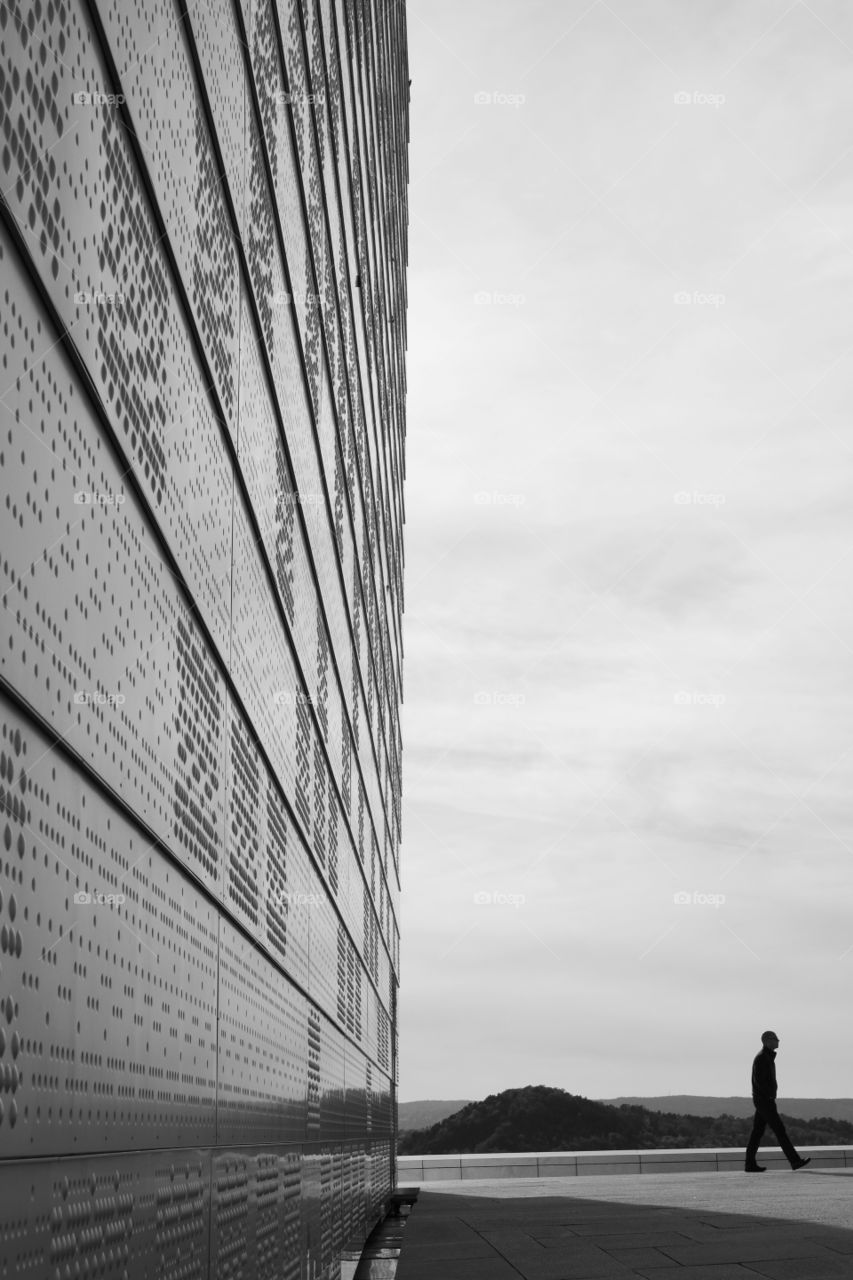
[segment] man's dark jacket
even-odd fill
[[[753,1101],[756,1107],[775,1106],[777,1095],[777,1084],[775,1066],[776,1052],[765,1047],[754,1059],[752,1071],[752,1093]]]

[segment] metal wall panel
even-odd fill
[[[98,7],[110,54],[117,68],[134,137],[141,148],[170,245],[193,310],[228,427],[234,437],[237,429],[238,265],[224,190],[202,105],[198,95],[184,25],[176,20],[173,0],[147,0],[143,6],[105,4]],[[225,99],[233,112],[220,110],[218,123],[226,128],[219,136],[231,162],[231,177],[242,186],[242,86],[239,75],[220,78],[232,86]],[[202,28],[208,38],[204,45],[212,54],[211,41],[218,39],[222,55],[228,54],[224,23],[216,24],[211,14]],[[204,85],[216,88],[215,74]],[[220,3],[218,17],[224,17],[224,7]]]
[[[350,394],[355,394],[354,369],[345,367],[346,349],[343,334],[349,323],[350,289],[340,285],[345,272],[343,229],[343,204],[339,196],[331,122],[333,111],[331,78],[327,76],[325,44],[320,15],[312,4],[303,7],[306,45],[309,51],[311,89],[310,108],[313,115],[322,188],[326,194],[325,207],[327,218],[327,253],[324,264],[323,309],[339,415],[348,419],[347,398],[340,393],[339,386],[346,381]],[[386,669],[390,653],[387,642],[389,627],[385,586],[390,583],[388,532],[385,519],[386,495],[388,480],[387,461],[383,453],[375,457],[366,488],[362,486],[363,508],[356,517],[356,538],[360,537],[358,521],[368,521],[378,554],[371,559],[382,571],[372,578],[376,609],[379,613],[378,645],[374,658],[377,665],[380,700],[378,708],[384,746],[380,758],[383,775],[387,767],[390,744],[387,738],[391,699],[394,691],[389,687],[392,677],[390,669]]]
[[[232,925],[223,920],[220,933],[219,1004],[219,1065],[217,1109],[218,1140],[225,1143],[276,1142],[304,1142],[308,1134],[308,1022],[312,1011],[305,997],[285,980]]]
[[[301,908],[308,916],[310,933],[310,993],[319,1006],[335,1019],[339,1017],[338,1006],[337,956],[339,924],[328,898],[322,891],[322,883],[319,875],[313,873],[311,883],[311,891],[306,902]],[[355,952],[355,946],[350,942],[351,949]],[[362,977],[362,984],[366,983],[366,977]]]
[[[303,659],[312,652],[314,617],[308,609],[295,610],[296,599],[305,600],[313,590],[307,545],[298,515],[301,499],[288,460],[278,422],[262,356],[262,343],[244,290],[240,330],[240,423],[239,462],[270,564],[273,568],[281,606],[287,617],[297,649]]]
[[[265,741],[286,789],[296,796],[303,829],[311,841],[315,856],[327,874],[331,842],[344,871],[337,883],[350,884],[353,854],[333,784],[342,780],[343,768],[338,747],[342,739],[342,700],[336,681],[323,674],[324,696],[316,685],[307,689],[300,681],[279,631],[276,609],[280,608],[288,619],[295,614],[294,646],[306,676],[315,674],[320,665],[314,655],[329,648],[320,613],[311,618],[315,589],[310,573],[302,528],[294,513],[304,497],[296,489],[272,409],[253,320],[245,304],[241,335],[241,424],[240,461],[275,581],[277,605],[260,559],[260,552],[240,502],[235,503],[235,582],[232,666],[236,678],[245,681],[241,691],[255,722],[266,734]],[[339,901],[350,931],[361,928],[361,912],[344,896]],[[323,709],[325,721],[314,722],[311,707]],[[331,758],[328,773],[323,746]],[[336,808],[334,823],[328,810]]]
[[[345,1101],[347,1137],[351,1140],[356,1138],[369,1136],[368,1125],[369,1109],[368,1104],[369,1082],[369,1064],[366,1058],[349,1044],[346,1050],[345,1075]]]
[[[302,348],[295,321],[306,295],[287,291],[284,270],[277,248],[276,225],[265,169],[262,145],[253,117],[247,118],[251,167],[251,206],[246,208],[244,236],[248,264],[261,323],[262,341],[272,369],[274,394],[294,468],[292,474],[276,437],[273,416],[267,404],[258,338],[253,325],[247,326],[241,368],[249,396],[251,444],[241,447],[241,461],[251,489],[259,490],[258,466],[276,469],[282,476],[285,504],[294,501],[304,522],[308,541],[303,538],[299,519],[291,527],[286,510],[271,516],[269,497],[261,507],[261,530],[279,587],[282,607],[287,615],[291,593],[302,607],[293,607],[303,626],[320,615],[313,603],[318,589],[333,628],[332,637],[308,637],[299,626],[294,636],[307,681],[317,674],[312,658],[319,647],[331,644],[338,667],[349,651],[342,639],[349,633],[342,619],[335,546],[326,515],[326,497],[311,426],[312,410],[301,379],[293,379],[293,369],[300,366]],[[305,699],[302,719],[309,739],[316,731],[308,707],[324,706],[328,726],[323,741],[334,778],[343,789],[343,741],[345,730],[341,691],[329,675],[326,694],[321,697],[316,682],[304,687],[288,684],[270,691],[262,714],[269,723],[268,699],[277,695],[286,706]],[[311,797],[316,789],[313,742],[305,741],[300,748],[302,759],[301,787],[303,824],[311,826]],[[316,586],[303,558],[309,547],[320,578]],[[375,815],[383,814],[371,761]],[[269,552],[270,524],[277,525],[275,558]],[[272,74],[269,57],[259,80],[260,91]],[[236,517],[245,548],[249,536],[239,513]],[[283,148],[270,151],[282,166]],[[238,616],[235,620],[240,640],[246,639]],[[281,89],[273,104],[285,93]]]
[[[201,67],[202,82],[210,103],[215,125],[215,135],[223,158],[227,184],[234,209],[241,219],[245,180],[245,136],[246,78],[241,45],[238,16],[233,0],[206,0],[187,5],[187,23],[193,34]],[[229,228],[229,234],[233,236],[233,228]],[[174,7],[170,21],[174,19]]]
[[[318,424],[318,441],[325,454],[316,455],[306,435],[296,464],[302,490],[307,496],[314,518],[324,499],[323,474],[336,514],[342,499],[343,470],[336,465],[334,404],[321,339],[322,304],[328,310],[335,291],[322,266],[319,284],[298,192],[309,193],[312,234],[321,235],[316,168],[303,178],[291,135],[290,118],[295,122],[297,141],[306,139],[309,119],[305,101],[308,95],[303,65],[297,55],[289,68],[289,78],[284,78],[270,0],[257,0],[253,13],[255,47],[264,52],[254,76],[276,197],[276,207],[290,267],[292,292],[284,294],[283,303],[297,328],[309,375],[312,408]],[[355,537],[337,513],[334,528],[346,589],[354,581],[349,567],[358,563],[359,534]],[[332,616],[333,643],[340,660],[345,651],[346,624],[338,610],[337,589],[324,590],[324,600],[335,612]],[[298,48],[299,26],[295,8],[279,14],[286,45]],[[322,569],[334,563],[334,556],[329,554],[327,524],[311,519],[319,540],[317,553]],[[371,756],[365,755],[363,764],[370,775],[376,771]],[[274,232],[271,220],[263,241],[274,244]],[[319,241],[322,264],[329,259],[324,240]],[[377,821],[382,811],[377,792],[374,811]],[[259,209],[262,215],[271,207],[265,199]],[[342,427],[341,440],[345,448],[347,435]],[[259,140],[256,154],[262,155]],[[350,600],[350,613],[356,607]]]
[[[391,76],[374,49],[361,75],[332,2],[71,0],[60,5],[0,4],[0,295],[3,299],[0,557],[0,1251],[6,1273],[38,1279],[83,1275],[336,1280],[341,1250],[365,1238],[390,1190],[398,937],[400,493],[388,437],[397,388],[387,242],[365,233],[380,210],[375,172],[406,174],[404,147],[392,142],[388,117],[361,100],[382,93],[408,111],[404,41]],[[371,0],[360,31],[388,21]],[[365,191],[352,143],[370,158]]]
[[[210,1151],[164,1150],[154,1152],[30,1162],[24,1165],[0,1161],[0,1252],[9,1276],[39,1280],[94,1275],[110,1280],[151,1280],[152,1276],[204,1280],[209,1276],[210,1196]]]
[[[324,1023],[322,1030],[320,1092],[320,1135],[323,1143],[346,1141],[345,1080],[345,1066],[346,1042],[337,1030],[330,1023]]]
[[[52,740],[0,696],[0,809],[3,813],[3,837],[11,862],[0,873],[1,948],[0,999],[7,1011],[0,1033],[0,1152],[6,1157],[202,1144],[215,1142],[217,913],[204,896],[135,829],[118,806],[90,788],[84,772],[51,752]]]
[[[197,608],[226,652],[230,625],[231,474],[204,370],[190,341],[187,323],[166,263],[165,247],[133,157],[129,133],[121,126],[116,106],[107,103],[75,104],[74,94],[109,96],[113,91],[83,3],[43,7],[41,23],[62,54],[50,61],[53,110],[46,110],[41,40],[28,34],[35,16],[29,5],[18,4],[19,23],[7,18],[0,43],[4,83],[19,86],[13,109],[5,112],[9,167],[4,179],[4,198],[15,217],[30,256],[106,407],[135,477],[149,501],[192,590]]]
[[[0,294],[7,298],[12,331],[2,357],[7,388],[0,411],[10,447],[4,451],[3,481],[11,500],[0,505],[0,570],[8,641],[0,649],[0,672],[45,720],[206,885],[214,885],[219,875],[224,819],[224,683],[208,653],[196,619],[146,521],[146,513],[109,445],[64,349],[42,319],[37,294],[21,266],[4,227],[0,225]]]

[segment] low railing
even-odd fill
[[[399,1156],[397,1162],[398,1182],[425,1182],[529,1177],[533,1178],[579,1176],[607,1174],[728,1172],[742,1171],[744,1167],[744,1148],[718,1148],[714,1149],[671,1149],[616,1151],[511,1153]],[[811,1158],[810,1169],[853,1170],[853,1146],[800,1147],[800,1153]],[[788,1162],[778,1148],[769,1147],[759,1150],[759,1161],[769,1171],[790,1169]]]

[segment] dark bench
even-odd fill
[[[398,1187],[390,1194],[388,1205],[388,1216],[404,1216],[410,1212],[419,1195],[420,1187]]]

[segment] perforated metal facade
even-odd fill
[[[3,330],[0,393],[0,1275],[63,1280],[86,1276],[320,1280],[339,1276],[341,1251],[364,1239],[391,1188],[396,1126],[402,568],[407,220],[408,79],[404,6],[368,0],[16,0],[0,5],[0,292]]]

